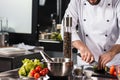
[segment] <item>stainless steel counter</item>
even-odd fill
[[[6,56],[0,55],[0,72],[1,72],[13,69],[18,68],[22,65],[22,62],[21,62],[24,58],[35,59],[33,58],[38,58],[38,59],[42,58],[40,54],[38,53],[29,53],[31,54],[26,54],[11,56]]]
[[[15,69],[3,72],[0,73],[0,80],[33,80],[31,79],[23,79],[19,78],[18,72],[18,68],[16,69]],[[92,75],[92,80],[117,80],[117,78],[113,76],[111,76],[107,74],[96,74],[96,73]],[[42,80],[87,80],[83,77],[82,79],[76,78],[74,78],[71,74],[70,76],[60,77],[50,77],[47,79],[48,78],[39,79]],[[45,51],[50,57],[63,57],[63,53],[61,52],[46,51]],[[76,63],[76,55],[77,54],[73,53],[73,62]],[[43,58],[38,58],[41,59]],[[25,59],[25,56],[24,57]]]
[[[0,72],[1,72],[13,69],[19,68],[22,64],[22,60],[25,58],[33,59],[37,58],[38,59],[42,59],[42,58],[39,52],[32,52],[28,54],[15,55],[13,56],[6,56],[0,55]],[[51,57],[63,57],[63,53],[62,52],[50,51],[44,51]]]
[[[11,70],[4,72],[0,73],[0,80],[35,80],[33,79],[23,79],[19,77],[18,73],[18,69],[13,69],[15,70]],[[82,78],[75,78],[72,76],[66,76],[64,77],[45,77],[41,79],[37,79],[40,80],[85,80],[87,79],[83,76]],[[113,77],[97,76],[94,76],[93,74],[92,79],[93,80],[117,80],[117,78]]]

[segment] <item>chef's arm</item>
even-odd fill
[[[99,69],[106,68],[104,67],[108,64],[106,63],[110,64],[107,62],[110,62],[114,57],[114,56],[120,52],[120,44],[115,44],[110,50],[105,53],[107,54],[104,54],[100,55],[99,60],[98,64],[99,62]]]
[[[120,52],[120,44],[116,44],[107,52],[110,52],[111,56],[115,56],[116,54]]]
[[[74,41],[72,41],[72,46],[78,50],[82,51],[81,50],[84,48],[82,47],[86,47],[84,43],[82,41],[78,40]]]
[[[94,61],[94,57],[90,50],[88,48],[83,42],[79,40],[74,40],[76,41],[72,41],[72,46],[79,50],[80,52],[80,53],[82,60],[87,61],[85,62],[90,63]]]

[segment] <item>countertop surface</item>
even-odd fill
[[[35,80],[33,79],[24,79],[19,77],[18,72],[19,69],[13,69],[15,70],[11,70],[0,73],[0,80]],[[41,79],[37,79],[40,80],[86,80],[84,76],[80,79],[81,78],[76,78],[71,75],[70,76],[60,77],[51,77],[47,76]],[[94,75],[90,78],[92,78],[92,80],[117,80],[117,78],[115,77],[113,77],[111,76],[112,77],[108,76],[110,77],[103,75],[105,76],[101,75]]]
[[[0,73],[0,80],[32,80],[30,79],[21,79],[18,74],[18,69],[20,68],[16,69],[15,69],[3,72]],[[94,73],[92,76],[92,80],[117,80],[117,77],[112,76],[108,74],[100,74]],[[38,80],[86,80],[83,76],[82,79],[74,78],[71,74],[70,76],[60,77],[48,77],[48,76],[41,79]],[[63,53],[61,52],[60,52],[46,51],[47,54],[51,57],[63,57]],[[76,55],[77,54],[73,53],[73,59],[74,65],[76,62]]]

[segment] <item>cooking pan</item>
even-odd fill
[[[60,57],[62,58],[58,57],[56,58],[50,58],[55,62],[46,62],[43,58],[42,61],[46,66],[49,70],[48,76],[67,76],[71,74],[73,67],[73,62],[68,58],[64,58]]]

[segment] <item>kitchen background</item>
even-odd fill
[[[9,43],[10,45],[15,44],[21,43],[24,42],[25,44],[39,46],[44,46],[46,50],[53,50],[52,46],[53,47],[55,46],[59,48],[53,49],[57,51],[62,51],[62,42],[47,42],[39,41],[41,32],[45,32],[50,30],[52,27],[52,20],[55,19],[56,23],[57,24],[61,24],[61,21],[63,17],[65,10],[66,9],[68,4],[70,0],[51,0],[53,1],[49,0],[32,0],[32,24],[31,22],[32,26],[32,33],[30,34],[24,33],[10,32],[9,35]]]
[[[39,46],[43,46],[45,51],[63,51],[63,45],[62,41],[54,40],[54,41],[47,39],[47,40],[40,37],[41,33],[49,33],[53,32],[51,30],[53,26],[53,22],[55,22],[56,25],[60,25],[66,8],[70,0],[34,0],[0,0],[0,16],[1,18],[3,14],[5,18],[6,17],[9,15],[10,18],[8,18],[8,27],[10,27],[11,21],[12,20],[19,23],[19,22],[21,18],[22,23],[26,22],[29,18],[31,19],[29,22],[31,26],[27,27],[26,25],[27,29],[31,29],[31,31],[27,32],[26,33],[25,26],[21,24],[21,25],[16,24],[19,26],[21,27],[17,28],[13,27],[14,30],[8,31],[9,34],[6,38],[9,44],[9,46],[11,46],[15,44],[24,43],[27,45]],[[0,72],[16,68],[20,67],[22,65],[21,61],[25,58],[29,58],[32,59],[37,58],[42,59],[39,53],[33,53],[31,54],[19,54],[12,56],[4,55],[6,56],[0,56]],[[51,57],[56,56],[62,56],[61,52],[57,54],[56,54],[52,52],[48,52]],[[0,33],[1,33],[2,33],[2,30],[0,28],[1,32]],[[23,15],[25,10],[25,15]],[[19,29],[21,29],[21,33],[19,30]],[[31,13],[28,12],[32,11],[31,12]],[[0,34],[1,37],[2,34],[1,34]],[[29,17],[27,17],[28,15]],[[14,20],[13,18],[14,16]],[[17,30],[15,30],[16,28]],[[30,22],[31,21],[31,24]],[[57,48],[54,48],[55,47]],[[7,64],[4,64],[5,63]]]

